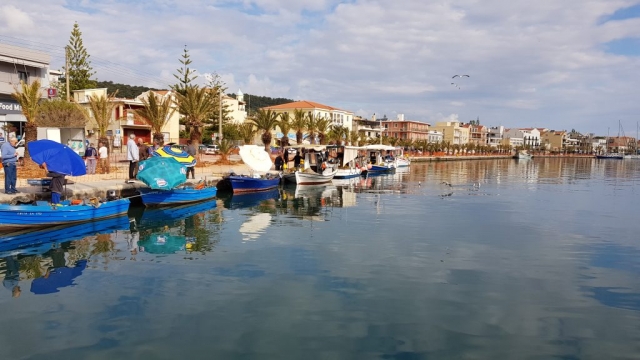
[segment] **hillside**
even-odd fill
[[[142,93],[149,90],[156,90],[143,86],[136,86],[124,84],[114,83],[111,81],[98,81],[96,87],[99,88],[107,88],[108,93],[111,94],[117,90],[118,92],[117,97],[124,98],[129,98],[131,99],[136,97]]]

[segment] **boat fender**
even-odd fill
[[[325,170],[326,168],[327,167],[325,162],[323,162],[321,166],[322,170]]]

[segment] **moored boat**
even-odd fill
[[[115,217],[127,213],[130,203],[129,199],[119,199],[105,202],[92,201],[76,205],[52,205],[47,202],[39,201],[33,204],[21,205],[12,205],[0,204],[0,230],[18,229],[25,228],[39,228],[63,224],[67,225],[93,221]]]
[[[518,151],[513,157],[515,159],[521,159],[519,160],[528,159],[532,159],[533,157],[532,155],[525,150],[520,150],[522,151]]]
[[[624,155],[620,153],[606,153],[602,154],[596,155],[596,158],[599,159],[620,159],[618,160],[624,159]]]
[[[235,193],[243,193],[267,191],[276,188],[280,183],[281,179],[279,174],[268,173],[273,164],[269,155],[262,147],[254,145],[245,145],[240,148],[239,153],[243,161],[251,170],[251,174],[247,175],[240,175],[232,173],[220,180],[216,186],[221,191],[229,190]]]
[[[366,167],[361,165],[358,160],[359,152],[363,148],[352,146],[331,146],[330,150],[335,152],[338,163],[337,169],[334,179],[346,179],[355,178],[361,176],[364,168],[366,172]]]
[[[397,165],[395,157],[393,157],[392,152],[396,150],[396,148],[392,146],[383,145],[379,144],[374,144],[372,145],[368,145],[364,147],[369,154],[369,158],[370,164],[367,165],[367,169],[369,173],[391,173],[396,171]],[[383,151],[387,153],[383,157]]]
[[[202,201],[214,198],[217,194],[217,190],[214,186],[199,188],[200,187],[183,186],[185,187],[175,188],[167,190],[163,190],[146,188],[139,188],[138,190],[141,196],[143,203],[147,206],[166,206],[191,203]]]
[[[300,168],[295,169],[291,169],[287,172],[283,173],[282,178],[286,181],[302,185],[308,185],[325,184],[331,182],[336,175],[338,166],[337,162],[329,162],[326,155],[326,145],[310,145],[302,146],[295,147],[299,151],[304,150],[304,159]]]

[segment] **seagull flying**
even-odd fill
[[[471,77],[468,75],[456,75],[452,76],[452,80],[453,79],[457,77],[461,77],[459,78],[466,77]]]

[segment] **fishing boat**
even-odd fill
[[[130,199],[119,199],[100,203],[98,200],[84,200],[82,204],[72,205],[68,200],[58,205],[53,205],[44,201],[37,201],[33,204],[19,205],[14,205],[0,204],[0,230],[4,231],[9,230],[14,230],[26,228],[34,229],[60,225],[64,224],[66,225],[90,222],[119,216],[127,213],[130,203]]]
[[[517,152],[516,153],[513,157],[515,159],[522,160],[526,160],[534,158],[533,157],[533,155],[532,155],[525,150],[521,150]]]
[[[279,185],[281,180],[280,175],[269,172],[273,164],[269,155],[262,147],[254,145],[245,145],[240,148],[239,153],[243,161],[251,170],[250,174],[239,175],[232,173],[220,180],[216,186],[219,190],[224,191],[229,190],[235,193],[243,193],[267,191],[275,188]]]
[[[374,144],[363,147],[368,152],[369,158],[370,163],[366,166],[369,173],[390,173],[395,172],[397,167],[396,158],[392,155],[396,148],[392,146],[390,146],[379,144]],[[383,156],[383,152],[387,152],[385,156]]]
[[[143,202],[147,207],[162,206],[170,206],[180,204],[194,203],[211,199],[215,197],[217,193],[217,188],[214,186],[201,186],[203,185],[189,186],[184,185],[180,187],[167,190],[144,188],[139,188],[138,191],[140,194]]]
[[[338,164],[337,171],[333,179],[347,179],[360,177],[363,171],[367,171],[365,166],[358,161],[359,152],[363,148],[352,146],[329,146],[328,149],[335,154]]]
[[[396,167],[399,168],[404,168],[409,167],[411,163],[410,159],[406,156],[404,154],[404,149],[401,147],[396,147],[395,149]]]
[[[329,160],[326,155],[327,150],[325,145],[299,145],[294,147],[299,151],[303,151],[304,158],[300,168],[295,169],[291,169],[287,172],[283,173],[282,177],[285,181],[302,185],[310,185],[325,184],[331,182],[337,173],[338,163]]]

